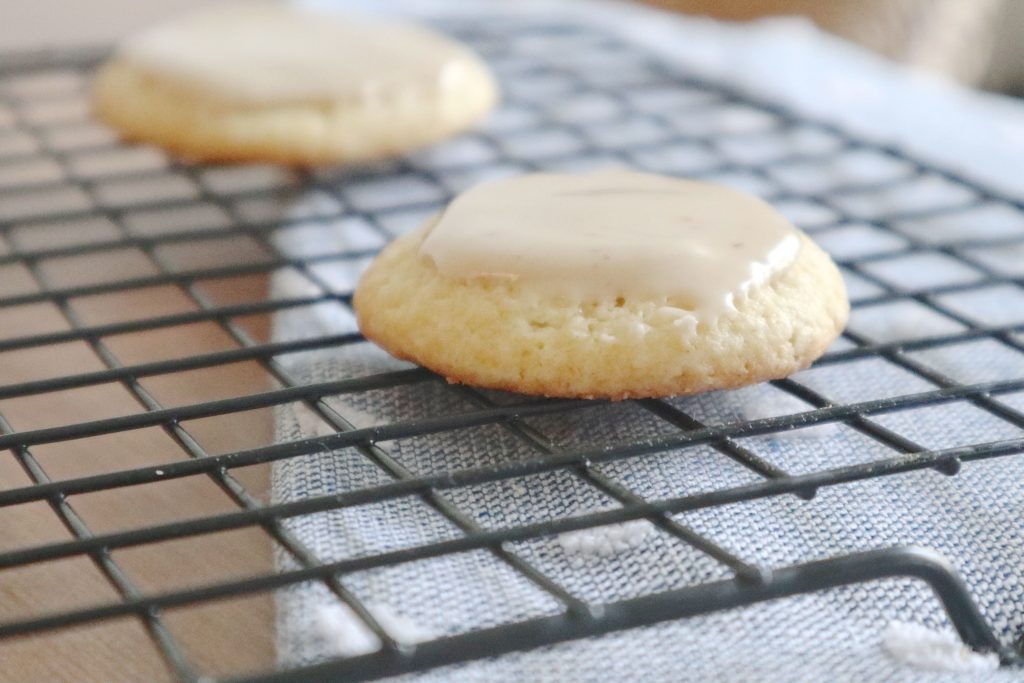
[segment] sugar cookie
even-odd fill
[[[575,175],[537,174],[485,183],[464,193],[424,227],[391,243],[376,259],[358,285],[354,302],[362,332],[393,354],[432,369],[454,382],[547,396],[624,398],[678,395],[739,386],[792,374],[820,356],[845,325],[849,309],[842,278],[829,257],[768,204],[754,197],[721,186],[621,170]]]
[[[96,114],[129,138],[155,143],[192,159],[214,161],[262,161],[302,165],[361,161],[397,153],[445,138],[472,125],[492,109],[497,97],[495,82],[485,64],[467,48],[426,28],[346,17],[278,3],[256,1],[205,8],[146,30],[123,43],[113,58],[101,68],[94,85],[93,103]]]

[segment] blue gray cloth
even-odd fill
[[[654,59],[628,38],[609,45],[605,29],[541,30],[542,20],[516,20],[508,24],[445,24],[480,47],[501,78],[507,101],[483,129],[397,163],[337,181],[341,202],[354,213],[342,220],[281,232],[278,244],[286,254],[369,248],[415,227],[453,193],[484,178],[532,170],[621,165],[722,181],[772,198],[840,260],[902,248],[911,240],[1024,235],[1024,218],[1011,204],[980,198],[935,176],[905,182],[903,165],[874,150],[843,151],[840,139],[811,125],[786,126],[776,115],[672,77],[676,72],[695,80],[714,71],[699,58]],[[881,634],[893,620],[948,629],[947,617],[926,585],[888,579],[442,669],[410,678],[432,681],[676,681],[819,680],[894,681],[1024,680],[1020,670],[944,673],[911,667],[885,654]],[[751,563],[772,567],[900,544],[927,545],[954,561],[996,634],[1007,644],[1024,630],[1024,455],[967,464],[956,478],[926,470],[822,489],[812,501],[783,496],[690,512],[676,518]],[[482,550],[347,575],[342,580],[396,639],[413,642],[555,613],[560,605],[488,551]],[[545,538],[506,546],[578,597],[595,604],[728,578],[730,570],[660,529],[638,524],[581,537]],[[460,529],[417,496],[285,520],[286,527],[323,562],[459,537]],[[615,507],[617,503],[571,471],[556,472],[442,492],[445,498],[482,528],[499,528]],[[283,667],[373,649],[375,640],[323,585],[310,582],[278,593],[278,646]],[[709,447],[702,446],[602,464],[597,469],[638,496],[655,499],[757,482],[759,476]],[[378,444],[404,468],[416,476],[536,456],[536,452],[499,424]],[[789,473],[803,473],[893,456],[896,452],[842,423],[738,440],[742,445]],[[1022,430],[965,401],[888,413],[870,419],[928,449],[1020,438]],[[677,430],[636,403],[601,404],[527,422],[564,449],[645,439]],[[354,448],[279,461],[273,468],[273,498],[280,503],[385,483],[390,477]],[[327,403],[356,427],[471,410],[466,396],[439,381],[327,398]],[[880,357],[818,366],[794,377],[838,404],[933,390],[931,383]],[[853,303],[882,294],[881,282],[903,290],[974,280],[980,273],[940,253],[926,252],[864,265],[871,279],[845,271]],[[908,353],[913,358],[963,383],[1024,378],[1024,354],[990,338]],[[811,410],[810,406],[770,384],[669,401],[672,405],[710,425]],[[854,333],[879,342],[958,332],[964,325],[911,299],[855,307],[849,327]],[[302,382],[319,382],[409,367],[366,343],[289,355],[281,361]],[[1024,290],[1010,283],[944,295],[939,302],[980,325],[1024,323]],[[275,318],[274,339],[288,340],[355,330],[354,319],[341,302],[281,311]],[[330,432],[308,408],[295,403],[277,410],[276,437],[281,442]],[[366,260],[320,262],[310,270],[337,293],[349,292]],[[979,248],[977,258],[1006,274],[1024,275],[1024,252]],[[319,289],[296,271],[275,277],[275,296],[303,296]],[[771,160],[790,153],[834,151],[829,161],[775,168]],[[872,221],[930,207],[951,207],[948,213],[894,222],[895,233]],[[802,195],[855,183],[872,189],[846,192],[831,207]],[[676,25],[680,39],[720,29],[700,21]],[[322,197],[310,196],[291,209],[293,216],[307,215]],[[1003,404],[1024,411],[1024,392],[996,397]],[[751,29],[751,44],[770,57],[763,29]],[[854,219],[830,229],[838,209]],[[280,568],[297,566],[282,552]],[[823,65],[832,46],[822,42]]]

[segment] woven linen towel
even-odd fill
[[[709,177],[767,195],[861,183],[874,189],[841,196],[834,207],[794,199],[779,206],[805,228],[835,220],[835,208],[855,219],[816,238],[839,259],[901,248],[907,236],[923,240],[1024,233],[1024,218],[1008,203],[976,201],[967,190],[932,176],[900,182],[900,163],[868,149],[840,152],[825,166],[768,173],[703,174],[723,164],[761,164],[779,151],[828,151],[837,141],[813,126],[775,133],[771,112],[715,99],[714,91],[683,83],[716,82],[773,99],[803,116],[826,119],[947,165],[1003,192],[1024,193],[1024,107],[913,77],[792,21],[778,21],[742,28],[605,5],[564,3],[556,32],[551,17],[518,12],[501,20],[450,19],[440,25],[480,46],[502,79],[507,101],[484,129],[405,160],[338,180],[340,200],[355,212],[341,220],[281,231],[278,246],[292,256],[377,247],[383,241],[369,221],[396,235],[414,228],[454,192],[483,178],[532,170],[628,164],[658,172]],[[1024,671],[995,670],[992,659],[967,656],[961,667],[934,662],[920,652],[950,647],[939,633],[950,625],[934,595],[920,582],[888,579],[407,676],[429,681],[670,681],[821,680],[892,681],[1024,680]],[[1024,456],[967,464],[956,478],[928,470],[825,488],[811,502],[787,495],[687,513],[677,519],[750,562],[775,567],[862,550],[910,543],[933,548],[955,563],[996,634],[1008,644],[1024,629]],[[557,612],[560,605],[486,550],[344,575],[343,581],[396,640],[407,644]],[[584,600],[595,604],[727,578],[727,568],[645,521],[508,545],[508,549]],[[284,525],[320,560],[326,562],[459,537],[459,528],[417,496],[285,520]],[[568,470],[442,492],[445,499],[482,527],[506,527],[615,507],[617,503]],[[279,590],[278,646],[283,667],[373,651],[377,640],[323,585],[310,583]],[[759,477],[708,446],[600,464],[598,470],[638,495],[653,499],[741,485]],[[378,444],[401,467],[416,476],[537,456],[531,447],[498,424]],[[739,440],[742,445],[792,474],[890,457],[895,452],[841,423]],[[965,401],[879,415],[871,420],[929,449],[1021,437],[1022,430]],[[526,422],[563,449],[647,439],[676,429],[633,402],[595,405]],[[325,402],[357,427],[472,410],[464,391],[432,381],[327,398]],[[274,463],[273,499],[285,502],[385,483],[390,477],[354,448]],[[795,378],[839,404],[935,389],[929,382],[879,357],[805,370]],[[907,354],[925,365],[965,383],[1024,377],[1024,355],[989,338]],[[691,416],[711,425],[810,410],[811,406],[767,384],[670,401]],[[867,339],[884,342],[963,330],[962,324],[910,298],[855,308],[849,329]],[[287,356],[282,363],[301,382],[320,382],[410,367],[366,343]],[[935,252],[872,263],[870,274],[897,288],[920,289],[978,277],[967,266]],[[1024,322],[1024,290],[1003,284],[939,297],[943,305],[983,326]],[[274,338],[281,341],[356,330],[351,314],[334,302],[280,312],[274,320]],[[287,441],[330,433],[332,429],[307,408],[294,403],[277,410],[276,438]],[[713,145],[652,145],[664,131],[636,112],[654,111],[663,125],[709,137],[736,130],[746,137]],[[365,262],[325,261],[312,267],[316,279],[338,293],[350,291]],[[1018,249],[979,250],[975,257],[1008,274],[1024,275],[1024,254]],[[298,272],[275,276],[274,296],[297,297],[321,291]],[[895,223],[891,232],[871,220],[906,209],[946,208],[971,207]],[[881,293],[878,283],[845,272],[854,301]],[[295,218],[338,200],[314,193],[289,209]],[[999,402],[1024,411],[1024,393],[998,396]],[[573,141],[560,121],[584,132],[586,144]],[[515,397],[481,391],[498,403]],[[622,44],[609,58],[608,36]],[[665,80],[665,67],[685,80]],[[281,569],[297,566],[282,554]]]

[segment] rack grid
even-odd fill
[[[1024,441],[1024,413],[1005,397],[1024,392],[1024,376],[964,382],[916,353],[984,340],[1024,360],[1024,318],[990,322],[948,302],[948,296],[1006,287],[1008,310],[1024,300],[1024,272],[991,255],[1024,244],[1024,204],[884,146],[693,76],[615,37],[578,25],[519,21],[492,28],[482,22],[450,22],[441,27],[477,48],[501,76],[507,101],[484,128],[431,151],[349,172],[202,167],[171,160],[151,148],[123,144],[87,117],[87,79],[103,53],[24,55],[3,60],[0,75],[0,313],[7,312],[0,348],[9,369],[21,353],[87,348],[91,359],[81,370],[0,381],[0,446],[25,474],[0,490],[0,507],[46,504],[71,536],[0,550],[0,573],[86,558],[115,592],[108,601],[3,613],[0,639],[24,639],[117,619],[134,619],[145,629],[174,679],[193,682],[206,675],[166,619],[168,611],[261,594],[305,582],[320,582],[364,620],[383,645],[374,653],[277,671],[225,673],[252,681],[368,680],[887,577],[920,578],[933,589],[963,640],[978,649],[997,652],[1005,666],[1020,665],[1020,654],[988,624],[952,564],[925,549],[899,546],[774,567],[751,561],[685,524],[682,513],[792,494],[810,502],[821,488],[929,469],[953,476],[971,462],[1020,455]],[[854,317],[841,342],[815,365],[819,368],[877,358],[924,381],[924,390],[844,402],[798,375],[771,385],[812,408],[783,415],[707,425],[670,400],[642,400],[609,406],[642,410],[668,429],[656,438],[577,447],[562,445],[533,420],[610,404],[495,395],[465,387],[445,387],[473,409],[359,428],[324,398],[440,380],[419,368],[314,383],[302,382],[280,358],[365,343],[355,330],[280,341],[266,334],[275,314],[321,305],[349,308],[351,295],[323,277],[321,266],[363,263],[385,242],[476,180],[504,173],[616,163],[737,183],[789,211],[804,229],[833,251],[852,286]],[[412,649],[402,647],[346,585],[346,574],[469,551],[487,550],[563,606],[560,613],[433,639]],[[575,595],[515,550],[514,542],[641,519],[727,568],[728,578],[596,605]],[[330,562],[321,561],[283,522],[294,517],[416,496],[460,529],[455,538]],[[244,529],[257,530],[292,560],[288,568],[159,586],[141,586],[119,558],[123,551]],[[556,471],[567,473],[615,500],[616,507],[513,526],[487,528],[447,495],[463,487]],[[604,466],[654,453],[685,452],[706,445],[758,477],[752,483],[678,496],[647,498],[619,482]],[[231,504],[165,521],[94,530],[74,502],[92,494],[125,494],[135,487],[205,477]],[[341,493],[274,502],[245,482],[254,467],[353,447],[389,480]],[[525,459],[425,474],[413,472],[379,444],[496,424],[534,453]],[[885,458],[791,472],[744,445],[744,439],[834,423],[845,425],[891,451]],[[883,424],[878,417],[951,402],[967,403],[1015,429],[1013,437],[930,448]],[[224,450],[209,447],[197,424],[301,403],[333,428],[324,436]],[[78,458],[88,460],[104,448],[102,438],[147,429],[162,431],[179,455],[122,462],[112,469],[53,475],[42,452],[54,444],[74,442]],[[117,387],[135,403],[133,410],[83,411],[84,418],[21,427],[22,402],[95,387]],[[944,321],[948,332],[886,339],[860,329],[858,312],[909,301]],[[221,347],[157,359],[126,357],[124,339],[197,326],[215,327]],[[174,396],[160,381],[241,364],[258,369],[272,388],[219,387],[217,395]],[[349,219],[371,235],[359,244],[299,256],[280,247],[282,233],[337,228]],[[904,285],[884,266],[915,257],[942,259],[959,280]],[[97,321],[88,303],[108,298],[130,307],[131,295],[172,290],[178,309],[144,308]],[[308,296],[240,296],[241,286],[284,271],[309,282]],[[1005,227],[943,237],[942,225],[976,220],[977,212],[996,212]],[[312,194],[322,198],[318,209],[296,217],[271,210]],[[25,331],[19,312],[44,310],[52,321]],[[848,249],[863,231],[878,248]]]

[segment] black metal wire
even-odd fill
[[[12,129],[34,141],[36,150],[0,156],[0,173],[40,159],[52,162],[62,176],[55,180],[0,182],[0,235],[10,246],[0,265],[26,268],[38,290],[0,296],[0,310],[49,303],[59,310],[70,329],[0,339],[0,353],[83,340],[104,364],[103,370],[0,385],[0,399],[9,400],[116,382],[141,406],[134,414],[17,432],[0,415],[0,449],[10,449],[33,483],[0,491],[0,508],[44,500],[73,535],[72,539],[0,552],[0,570],[73,557],[90,557],[120,594],[120,601],[0,622],[0,638],[36,634],[123,616],[140,618],[178,680],[196,681],[195,666],[162,620],[162,610],[318,581],[352,609],[381,640],[381,651],[245,680],[365,680],[669,620],[801,593],[892,576],[921,578],[935,590],[965,642],[1014,663],[1019,657],[996,638],[950,565],[921,549],[879,550],[790,567],[759,567],[678,521],[677,513],[789,494],[809,500],[820,488],[929,468],[953,475],[963,463],[1024,453],[1024,437],[946,448],[927,448],[881,425],[874,416],[963,400],[1007,423],[1024,429],[1024,415],[998,396],[1024,390],[1024,378],[965,384],[913,358],[912,352],[985,339],[1024,355],[1024,323],[984,326],[948,307],[938,297],[998,285],[1024,286],[1024,278],[997,272],[968,253],[975,248],[1024,244],[1024,229],[1013,235],[928,242],[899,229],[898,220],[942,215],[998,201],[1024,215],[1024,204],[908,157],[900,149],[867,143],[836,127],[818,123],[725,87],[694,79],[655,59],[646,58],[652,85],[666,85],[708,95],[671,114],[641,110],[613,86],[594,86],[571,66],[534,60],[517,78],[560,76],[574,92],[597,90],[621,107],[616,120],[641,121],[670,132],[673,117],[713,113],[722,106],[741,105],[774,117],[770,131],[700,135],[675,132],[612,150],[593,142],[578,125],[551,118],[540,104],[511,95],[512,103],[535,114],[536,127],[563,130],[577,141],[573,150],[535,159],[515,156],[502,134],[478,132],[475,139],[495,151],[496,159],[435,168],[409,159],[384,170],[351,171],[341,183],[329,173],[295,174],[271,197],[319,191],[345,207],[309,216],[250,221],[238,203],[269,196],[267,190],[212,190],[203,183],[202,168],[171,162],[150,170],[84,174],[73,164],[76,154],[117,152],[117,144],[89,144],[69,150],[51,144],[52,136],[81,122],[41,123],[15,117]],[[655,438],[567,450],[525,418],[592,409],[603,402],[521,399],[501,406],[474,388],[451,387],[467,404],[465,412],[397,421],[360,430],[323,398],[439,379],[418,368],[313,384],[298,380],[278,359],[287,353],[343,348],[364,341],[356,331],[285,342],[256,342],[236,320],[325,303],[350,308],[351,291],[336,291],[318,274],[317,265],[367,259],[375,250],[350,249],[299,258],[280,250],[274,235],[303,226],[327,225],[343,216],[361,219],[383,242],[392,238],[386,220],[401,213],[434,210],[453,195],[451,173],[477,173],[506,162],[528,171],[602,154],[628,164],[634,155],[676,144],[696,146],[714,159],[698,176],[740,172],[774,185],[773,170],[795,164],[827,163],[839,154],[865,150],[902,162],[907,172],[884,183],[853,183],[808,193],[773,192],[770,201],[810,200],[835,215],[808,230],[819,235],[856,222],[840,201],[853,192],[897,188],[924,176],[939,177],[971,192],[958,206],[887,213],[868,222],[876,229],[900,237],[900,246],[839,262],[882,292],[853,302],[856,307],[911,300],[962,326],[958,331],[905,341],[878,343],[852,329],[843,334],[852,347],[829,352],[817,364],[833,365],[871,358],[882,358],[936,387],[916,393],[835,405],[827,395],[791,378],[773,384],[812,406],[802,413],[708,426],[665,400],[636,402],[671,431]],[[564,613],[491,628],[402,649],[345,584],[347,573],[483,549],[562,604]],[[514,542],[643,518],[732,572],[728,579],[601,605],[589,605],[510,548]],[[260,527],[293,559],[290,569],[142,595],[110,555],[113,550],[249,527]],[[457,538],[328,563],[317,557],[281,523],[290,518],[410,496],[418,497],[459,529]],[[461,487],[554,471],[566,472],[619,503],[617,508],[516,526],[484,529],[444,492]],[[188,520],[95,535],[67,502],[66,497],[198,475],[207,477],[231,498],[237,509]],[[231,472],[238,468],[335,450],[351,446],[384,475],[386,482],[337,494],[263,504]],[[758,476],[749,484],[652,501],[603,473],[600,464],[705,444]],[[189,457],[172,462],[59,480],[51,479],[30,452],[35,446],[157,426]],[[893,452],[890,457],[792,475],[741,444],[739,438],[840,421]],[[334,434],[220,454],[208,454],[181,421],[283,405],[298,400],[334,429]],[[531,452],[512,462],[417,475],[376,444],[435,433],[461,433],[479,425],[498,425]],[[138,380],[244,361],[255,361],[278,385],[256,394],[164,407]],[[124,365],[106,341],[110,336],[164,329],[199,322],[214,323],[238,347],[155,362]],[[188,312],[89,325],[75,311],[76,298],[172,285],[196,307]],[[976,280],[919,290],[901,290],[863,266],[885,259],[915,254],[942,254],[978,273]],[[321,294],[228,305],[216,304],[199,285],[210,279],[269,274],[290,268],[319,289]],[[43,264],[56,259],[102,254],[127,248],[144,255],[152,273],[113,281],[60,286],[50,282]],[[454,23],[446,28],[500,61],[516,36],[589,34],[609,48],[639,55],[638,48],[580,27],[523,23],[490,33],[483,26]],[[771,159],[746,164],[730,160],[725,145],[810,128],[834,138],[836,144],[821,152],[785,152]],[[181,270],[163,256],[162,247],[202,246],[224,238],[246,238],[264,253],[258,260]],[[199,207],[212,207],[228,219],[224,226],[147,235],[133,233],[128,222],[134,213]],[[395,197],[385,206],[362,206],[349,188],[388,172],[406,173],[438,189],[436,200]],[[103,217],[116,228],[113,237],[55,247],[22,247],[19,236],[38,228]],[[183,179],[196,190],[187,198],[146,198],[130,203],[104,201],[102,185],[133,180],[159,181],[164,176]],[[0,79],[69,68],[84,78],[99,53],[31,55],[0,60]],[[89,208],[14,210],[4,207],[9,200],[70,188],[79,190]],[[0,104],[14,111],[50,98],[78,100],[82,93],[47,96],[4,94],[0,80]]]

